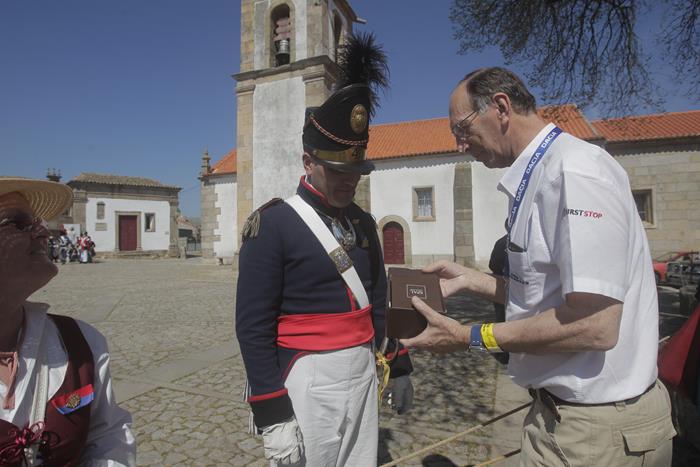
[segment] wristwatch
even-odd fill
[[[488,352],[488,350],[485,346],[481,334],[481,330],[482,324],[474,324],[471,328],[470,339],[468,349],[470,351],[474,350],[484,352]]]

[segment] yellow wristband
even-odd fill
[[[489,352],[502,352],[501,348],[499,347],[497,342],[493,333],[493,329],[494,323],[488,323],[482,325],[481,330],[481,335],[483,343],[486,348]]]

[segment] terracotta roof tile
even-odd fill
[[[152,187],[180,189],[180,187],[170,185],[166,185],[156,180],[142,177],[124,176],[107,174],[89,173],[82,173],[66,184],[71,185],[72,182],[95,183],[113,185],[124,185],[135,186]]]
[[[693,137],[700,136],[700,110],[628,117],[593,121],[594,127],[610,142],[646,141],[672,138]]]
[[[568,133],[586,141],[602,139],[602,135],[594,128],[575,104],[567,104],[556,106],[546,106],[538,109],[539,116],[545,120],[553,122],[563,130]]]
[[[215,163],[212,169],[210,174],[215,174],[219,175],[222,174],[237,173],[237,150],[233,149],[221,159]]]
[[[538,113],[543,119],[554,122],[565,131],[584,140],[594,140],[605,139],[610,142],[627,141],[637,141],[694,136],[700,136],[700,110],[663,114],[630,117],[589,122],[575,104],[557,106],[548,106],[538,109]],[[441,154],[456,154],[456,144],[449,128],[449,118],[435,118],[431,119],[372,125],[370,129],[370,140],[367,152],[368,159],[379,160],[422,155]],[[237,173],[235,148],[215,164],[212,169],[212,174]]]
[[[367,152],[367,158],[374,160],[420,155],[456,152],[455,139],[450,130],[447,118],[436,118],[436,119],[412,121],[374,125],[370,127],[369,133],[370,137]]]
[[[374,125],[370,127],[370,138],[367,154],[368,159],[375,160],[421,155],[456,153],[456,146],[455,139],[450,130],[448,118],[437,118],[433,119]],[[601,139],[601,137],[576,106],[572,104],[567,105],[543,107],[537,111],[543,119],[553,121],[564,130],[580,138],[587,140]]]

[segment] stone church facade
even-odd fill
[[[292,194],[303,172],[301,136],[305,107],[321,104],[329,95],[337,74],[335,52],[358,18],[346,0],[243,0],[241,4],[241,72],[235,75],[237,100],[237,147],[212,165],[208,153],[201,160],[202,256],[223,263],[235,262],[242,226],[251,211],[274,197],[286,198]],[[495,189],[503,171],[486,169],[467,154],[458,154],[446,118],[372,125],[367,156],[375,162],[376,170],[360,182],[355,200],[376,217],[387,263],[418,267],[441,258],[481,267],[486,267],[494,241],[504,234],[503,225],[507,210],[507,198]],[[573,135],[606,148],[628,172],[641,216],[645,221],[653,254],[700,247],[700,219],[692,209],[700,200],[700,111],[589,121],[573,104],[539,109],[542,118],[553,121]]]

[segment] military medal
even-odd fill
[[[351,222],[346,216],[345,220],[350,229],[346,229],[340,219],[332,217],[317,209],[315,209],[317,213],[330,220],[331,222],[330,226],[332,234],[345,251],[348,251],[355,247],[356,243],[356,234]]]
[[[345,229],[345,228],[340,220],[336,218],[333,218],[331,224],[331,230],[335,238],[344,249],[348,251],[354,247],[356,243],[356,235],[352,225],[349,229]],[[351,224],[346,217],[346,221],[350,226]]]

